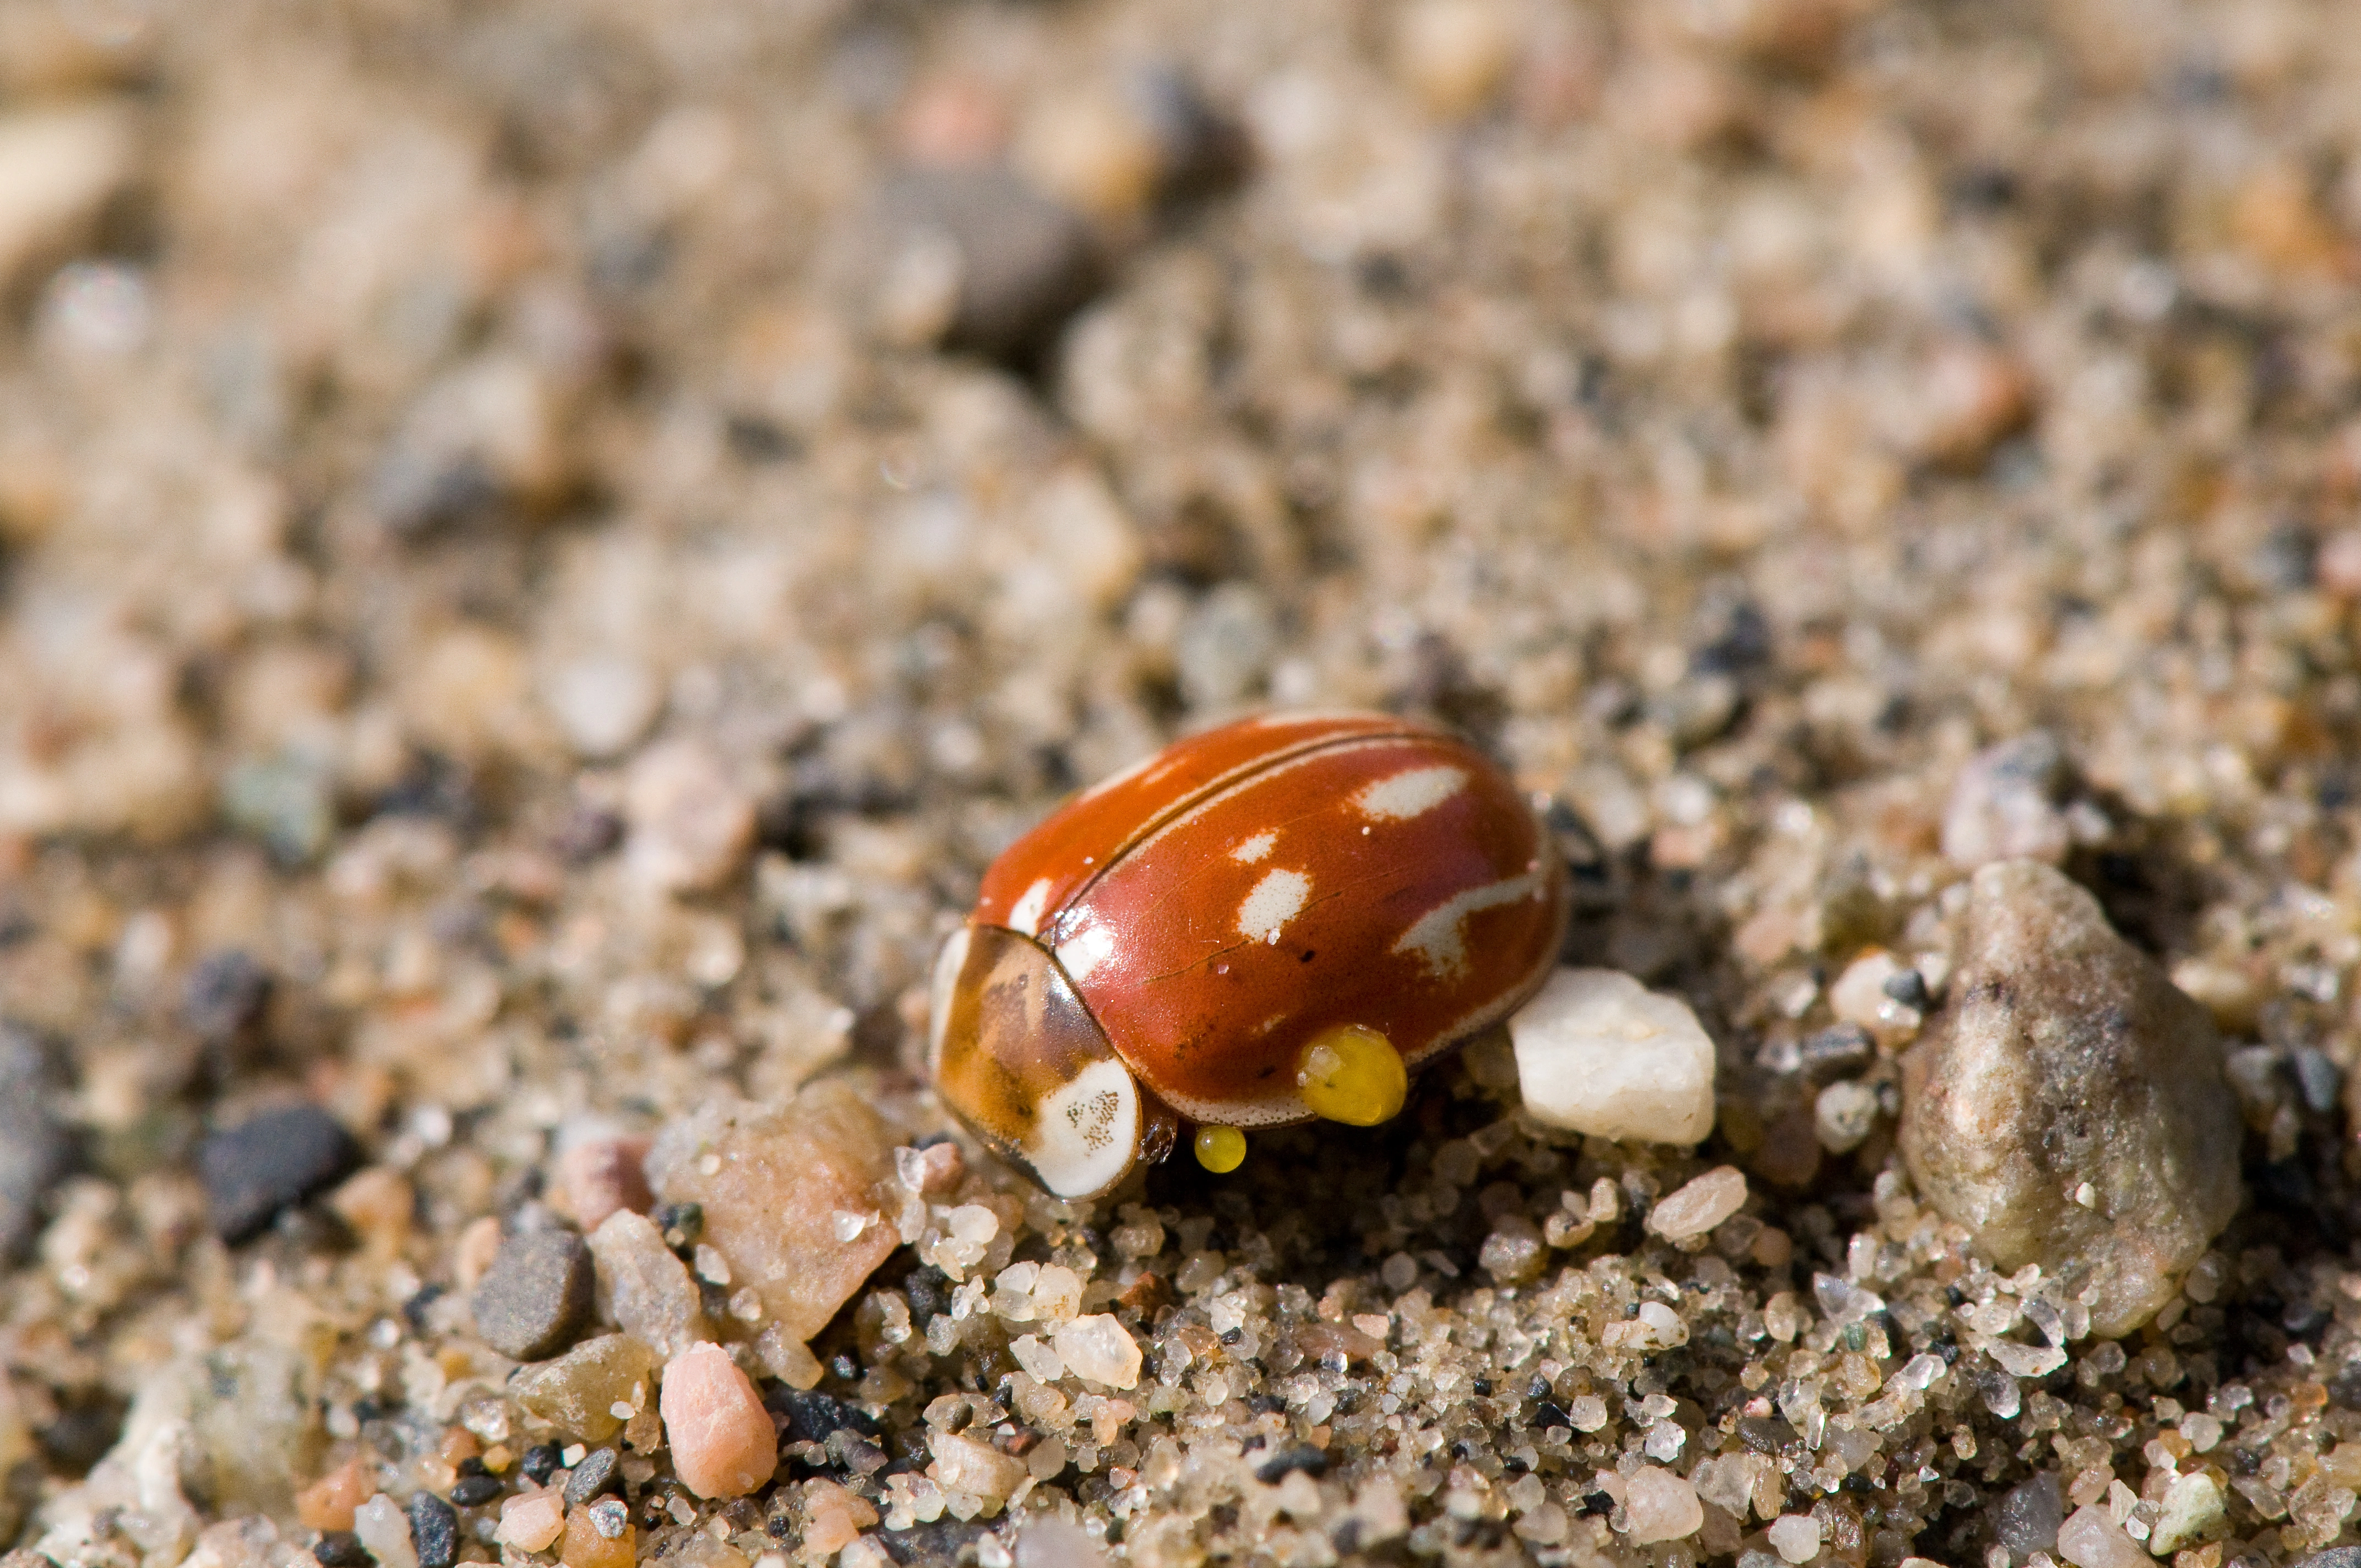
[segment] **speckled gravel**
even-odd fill
[[[0,1543],[7,1568],[1187,1568],[1201,1563],[1794,1568],[2274,1568],[2361,1541],[2361,1163],[2351,1131],[2361,1036],[2361,31],[2334,0],[1733,0],[1715,5],[1464,0],[1001,3],[142,5],[0,0]],[[1259,1135],[1234,1177],[1176,1162],[1096,1207],[1053,1203],[954,1141],[917,1073],[928,963],[991,858],[1064,795],[1181,733],[1262,707],[1380,706],[1458,726],[1541,801],[1574,875],[1567,964],[1620,971],[1686,1005],[1713,1045],[1715,1126],[1700,1146],[1605,1143],[1529,1113],[1504,1032],[1428,1076],[1389,1126]],[[1910,1179],[1897,1146],[1908,1054],[1953,1032],[1969,876],[2015,856],[2055,868],[2211,1022],[2239,1146],[2236,1213],[2174,1228],[2145,1324],[2108,1340],[2080,1280],[1991,1258]],[[601,1276],[578,1343],[491,1340],[476,1316],[505,1238],[582,1231]],[[682,1352],[733,1376],[733,1458],[774,1427],[772,1477],[743,1496],[697,1497],[667,1442],[663,1363]],[[774,1135],[826,1160],[822,1194],[763,1228],[783,1182]]]

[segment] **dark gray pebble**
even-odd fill
[[[53,1116],[49,1104],[52,1083],[45,1058],[32,1040],[16,1031],[0,1025],[0,1266],[17,1262],[37,1234],[48,1194],[71,1169],[74,1145],[68,1130]]]
[[[454,1568],[459,1545],[457,1516],[451,1505],[429,1492],[422,1491],[412,1496],[406,1510],[421,1568]]]
[[[1924,1012],[1931,1006],[1931,998],[1923,976],[1917,969],[1902,969],[1883,981],[1882,989],[1886,996],[1903,1006]]]
[[[824,1442],[838,1430],[850,1430],[859,1436],[877,1436],[877,1424],[860,1409],[825,1392],[798,1390],[782,1383],[764,1393],[764,1404],[788,1441]]]
[[[2347,1546],[2334,1549],[2315,1554],[2302,1561],[2296,1568],[2361,1568],[2361,1547]]]
[[[273,977],[262,964],[243,949],[227,948],[206,955],[191,970],[182,987],[181,1016],[191,1030],[209,1044],[222,1045],[253,1028],[259,1021],[269,1001]]]
[[[503,1485],[499,1478],[489,1475],[462,1476],[450,1489],[450,1503],[456,1508],[477,1508],[491,1502],[503,1493]]]
[[[2334,1109],[2339,1100],[2343,1075],[2335,1062],[2323,1052],[2313,1047],[2301,1047],[2291,1054],[2290,1063],[2299,1089],[2308,1109],[2316,1113],[2325,1113]]]
[[[552,1475],[562,1467],[562,1453],[555,1443],[542,1443],[528,1448],[520,1461],[520,1470],[537,1486],[546,1486]]]
[[[209,1199],[214,1228],[225,1242],[236,1245],[259,1234],[282,1212],[335,1183],[358,1165],[360,1153],[351,1137],[333,1117],[316,1106],[305,1104],[267,1111],[208,1138],[199,1151],[199,1172]]]
[[[702,1205],[694,1201],[659,1204],[650,1214],[651,1221],[662,1234],[666,1246],[679,1252],[686,1252],[702,1237],[704,1216]]]
[[[478,1332],[491,1347],[518,1361],[540,1361],[565,1352],[578,1336],[592,1310],[595,1275],[588,1246],[576,1232],[552,1229],[513,1236],[505,1241],[470,1299]]]
[[[2015,1556],[2029,1557],[2034,1552],[2055,1552],[2066,1511],[2059,1475],[2044,1471],[2012,1489],[2002,1497],[1996,1513],[1994,1537]]]
[[[1812,1034],[1798,1044],[1803,1072],[1815,1083],[1824,1083],[1860,1073],[1876,1058],[1874,1041],[1861,1025],[1842,1022]]]
[[[1301,1471],[1316,1478],[1324,1475],[1328,1465],[1328,1457],[1322,1449],[1304,1444],[1287,1447],[1257,1466],[1255,1471],[1257,1479],[1266,1484],[1276,1484],[1293,1472]]]
[[[95,1403],[70,1405],[34,1433],[43,1457],[59,1471],[77,1478],[85,1475],[114,1445],[123,1432],[125,1407],[109,1399]]]
[[[1087,225],[1075,212],[1042,195],[1011,174],[998,170],[929,170],[906,174],[884,190],[882,203],[889,229],[899,234],[928,233],[947,238],[959,254],[961,271],[956,310],[944,335],[944,347],[1012,364],[1037,359],[1069,317],[1096,291],[1101,270]]]
[[[324,1531],[315,1538],[311,1549],[313,1556],[324,1568],[371,1568],[376,1560],[362,1544],[355,1532],[347,1530]]]
[[[824,1446],[829,1464],[861,1475],[873,1475],[890,1461],[884,1449],[860,1436],[848,1428],[840,1428],[827,1439]]]
[[[1185,74],[1169,64],[1156,63],[1133,71],[1126,83],[1126,95],[1133,112],[1150,131],[1159,154],[1159,196],[1180,201],[1209,194],[1234,185],[1247,172],[1252,155],[1243,128],[1211,104]]]
[[[614,1448],[601,1448],[588,1453],[568,1476],[564,1496],[569,1508],[579,1507],[609,1492],[620,1490],[619,1454]]]

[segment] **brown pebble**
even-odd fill
[[[652,1141],[643,1135],[594,1140],[575,1146],[558,1157],[557,1195],[584,1234],[593,1232],[610,1215],[622,1209],[644,1214],[654,1202],[642,1166]]]
[[[807,1552],[824,1560],[857,1540],[862,1530],[879,1522],[875,1508],[834,1482],[817,1477],[807,1484],[805,1496],[806,1519],[803,1541]]]
[[[1395,49],[1397,72],[1433,115],[1449,120],[1463,117],[1482,107],[1516,59],[1517,40],[1505,8],[1486,0],[1419,0],[1398,13]]]
[[[670,892],[707,892],[734,877],[754,840],[755,802],[732,778],[721,760],[694,741],[669,741],[653,746],[631,763],[626,778],[625,814],[629,828],[625,861],[633,873],[650,885]]]
[[[906,1183],[921,1195],[933,1200],[956,1190],[964,1173],[964,1160],[958,1145],[946,1141],[910,1150],[910,1159],[906,1162],[901,1149],[895,1151],[896,1167]]]
[[[1335,1323],[1315,1322],[1307,1325],[1297,1333],[1297,1343],[1307,1357],[1321,1361],[1332,1354],[1342,1354],[1348,1361],[1366,1361],[1383,1348],[1382,1341],[1350,1326]]]
[[[635,1532],[620,1505],[611,1505],[609,1511],[623,1518],[620,1533],[610,1539],[602,1533],[592,1515],[591,1503],[574,1508],[568,1513],[559,1558],[566,1568],[631,1568],[635,1559]]]
[[[1008,141],[1009,117],[1005,102],[989,84],[971,76],[953,72],[928,77],[916,84],[896,116],[893,137],[899,151],[914,164],[937,168],[983,167],[997,158]]]
[[[453,1263],[455,1276],[463,1289],[472,1290],[491,1266],[500,1250],[501,1236],[500,1222],[492,1216],[484,1216],[470,1223],[460,1234],[454,1245]]]
[[[0,119],[0,285],[14,286],[22,273],[81,234],[137,168],[139,133],[127,103],[94,97],[84,102],[16,108]]]
[[[2361,529],[2346,529],[2332,534],[2322,542],[2315,557],[2315,574],[2320,585],[2327,592],[2342,599],[2361,598]]]
[[[1146,1320],[1152,1321],[1158,1310],[1170,1299],[1169,1288],[1162,1277],[1153,1272],[1145,1272],[1117,1298],[1119,1304],[1126,1310],[1137,1313]]]
[[[618,1403],[628,1409],[643,1400],[656,1366],[649,1347],[627,1334],[615,1332],[587,1341],[555,1361],[523,1370],[511,1385],[511,1394],[528,1412],[589,1443],[608,1442],[625,1423],[613,1411]]]
[[[1997,443],[2026,426],[2034,413],[2034,388],[2028,376],[2008,356],[1976,343],[1951,343],[1937,352],[1924,368],[1918,389],[1916,454],[1935,464],[1958,468],[1982,463]]]
[[[702,1342],[675,1355],[664,1367],[659,1406],[675,1472],[692,1493],[708,1499],[742,1496],[769,1481],[776,1466],[776,1431],[752,1383],[719,1345]]]
[[[295,1504],[299,1521],[308,1530],[340,1532],[353,1528],[357,1509],[374,1490],[361,1459],[357,1455],[297,1494]]]
[[[776,1110],[749,1110],[698,1125],[699,1157],[691,1159],[659,1146],[652,1173],[662,1199],[701,1205],[704,1239],[727,1260],[733,1289],[756,1291],[767,1318],[793,1340],[807,1342],[827,1325],[901,1243],[892,1224],[878,1223],[882,1186],[896,1169],[887,1129],[871,1106],[838,1081],[807,1085],[792,1104]],[[599,1236],[601,1279],[608,1290],[608,1236]],[[687,1332],[667,1350],[706,1335]]]
[[[1764,1139],[1749,1162],[1755,1173],[1775,1185],[1795,1189],[1807,1185],[1817,1174],[1822,1156],[1810,1105],[1791,1109],[1773,1120],[1764,1130]]]
[[[383,1167],[369,1167],[350,1177],[328,1197],[329,1207],[361,1237],[371,1254],[387,1258],[398,1252],[410,1235],[416,1198],[410,1183],[401,1174]]]

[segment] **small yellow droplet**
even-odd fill
[[[1403,1060],[1384,1035],[1365,1025],[1347,1024],[1322,1032],[1306,1046],[1300,1059],[1297,1085],[1305,1103],[1318,1117],[1367,1127],[1388,1121],[1401,1110],[1407,1094],[1407,1073]]]
[[[1216,1174],[1225,1174],[1235,1169],[1242,1164],[1246,1153],[1246,1139],[1236,1127],[1208,1125],[1200,1128],[1195,1135],[1193,1145],[1196,1158],[1203,1168]]]

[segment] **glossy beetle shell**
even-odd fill
[[[1551,970],[1565,920],[1564,869],[1527,801],[1488,759],[1449,734],[1387,715],[1278,716],[1230,725],[1182,741],[1076,797],[1005,851],[986,873],[974,911],[937,967],[931,1051],[939,1091],[972,1130],[1064,1197],[1104,1191],[1140,1157],[1158,1158],[1170,1146],[1176,1119],[1248,1129],[1311,1119],[1296,1074],[1308,1044],[1343,1025],[1378,1031],[1411,1070],[1521,1003]]]

